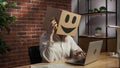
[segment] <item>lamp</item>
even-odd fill
[[[117,31],[117,49],[116,52],[118,53],[112,53],[111,56],[114,57],[120,57],[118,55],[120,52],[120,26],[108,25],[107,27],[111,28],[115,28]]]
[[[112,55],[112,57],[117,57],[119,60],[119,68],[120,66],[120,26],[108,25],[109,28],[116,28],[117,32],[117,53]]]

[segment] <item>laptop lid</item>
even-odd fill
[[[100,54],[103,42],[103,40],[98,40],[100,41],[94,41],[89,43],[89,45],[86,57],[84,65],[88,64],[97,60]]]

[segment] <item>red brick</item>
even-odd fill
[[[12,50],[11,51],[6,53],[3,57],[0,57],[0,61],[5,61],[1,63],[0,62],[0,67],[5,68],[12,68],[18,66],[29,64],[30,64],[30,62],[28,52],[28,47],[33,46],[37,44],[39,44],[39,39],[41,35],[45,30],[43,26],[43,20],[45,16],[46,12],[47,5],[48,6],[50,6],[63,9],[68,10],[70,11],[71,9],[71,0],[13,0],[12,1],[16,1],[18,4],[17,8],[13,9],[9,8],[8,9],[7,11],[13,15],[15,15],[17,17],[17,21],[13,23],[10,25],[11,29],[11,34],[10,32],[9,36],[5,30],[4,28],[4,32],[2,32],[3,37],[7,44]],[[7,1],[11,1],[11,0],[9,0]]]

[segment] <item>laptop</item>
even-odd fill
[[[98,40],[100,41],[93,41],[89,43],[89,45],[86,57],[79,60],[74,59],[70,59],[66,61],[66,63],[78,65],[85,65],[96,61],[98,58],[100,54],[103,42],[103,40]]]

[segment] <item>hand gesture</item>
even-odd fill
[[[57,23],[55,19],[54,18],[51,22],[52,29],[52,33],[55,33],[57,29],[57,25],[58,27]]]
[[[53,17],[50,22],[49,28],[47,29],[49,29],[48,33],[54,34],[56,32],[58,25],[56,19]]]
[[[53,42],[54,42],[53,37],[54,33],[56,32],[58,24],[57,26],[57,22],[55,18],[53,18],[50,23],[49,29],[50,31],[49,30],[50,36],[50,41]]]

